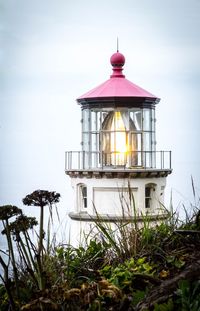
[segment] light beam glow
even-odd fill
[[[126,164],[126,160],[128,149],[127,142],[127,138],[125,126],[123,121],[122,116],[120,111],[116,111],[113,118],[111,126],[111,139],[110,143],[111,157],[111,162],[116,165],[124,165]]]

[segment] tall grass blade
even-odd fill
[[[194,181],[192,175],[191,176],[192,189],[193,193],[194,199],[196,198],[195,188],[194,185]]]

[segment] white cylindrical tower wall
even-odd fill
[[[74,192],[75,202],[74,210],[76,214],[83,213],[87,213],[92,216],[96,216],[96,212],[100,215],[118,216],[121,217],[125,211],[126,216],[133,216],[133,208],[135,203],[136,214],[139,216],[147,214],[152,215],[157,215],[163,213],[164,195],[164,191],[166,184],[166,177],[154,178],[134,178],[136,179],[123,178],[72,178],[71,181]],[[87,198],[83,197],[85,192],[85,187],[87,190]],[[134,203],[133,204],[133,198],[134,196]]]

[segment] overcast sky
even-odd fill
[[[64,151],[69,150],[79,150],[81,146],[80,109],[74,99],[108,79],[112,71],[109,61],[110,57],[116,50],[116,37],[119,36],[119,48],[126,58],[124,73],[128,79],[162,99],[157,108],[157,150],[172,150],[173,174],[168,178],[167,201],[172,188],[175,205],[183,201],[186,205],[192,200],[191,175],[194,179],[196,190],[200,192],[200,104],[199,100],[200,78],[200,0],[194,0],[122,0],[80,1],[62,0],[0,0],[0,143],[0,204],[15,204],[21,207],[21,199],[27,194],[37,189],[54,190],[61,193],[62,198],[60,208],[64,216],[72,208],[73,202],[69,179],[64,172]]]

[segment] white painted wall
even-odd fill
[[[146,214],[147,210],[149,214],[156,214],[160,213],[161,204],[160,203],[164,204],[164,189],[166,185],[166,177],[161,177],[157,178],[138,178],[132,179],[116,178],[112,179],[106,178],[71,178],[71,182],[74,193],[75,202],[74,203],[74,208],[73,212],[77,213],[82,212],[86,212],[91,215],[96,215],[95,208],[96,208],[98,214],[103,215],[109,215],[122,216],[122,202],[123,200],[123,206],[126,211],[124,212],[130,215],[130,213],[127,209],[127,204],[130,205],[128,190],[128,182],[131,190],[134,196],[136,208],[138,215]],[[152,206],[149,210],[145,208],[145,184],[153,183],[157,185],[153,194],[152,202]],[[81,203],[79,187],[80,184],[85,184],[87,187],[88,207],[86,208],[81,207]],[[120,200],[123,196],[122,201]]]

